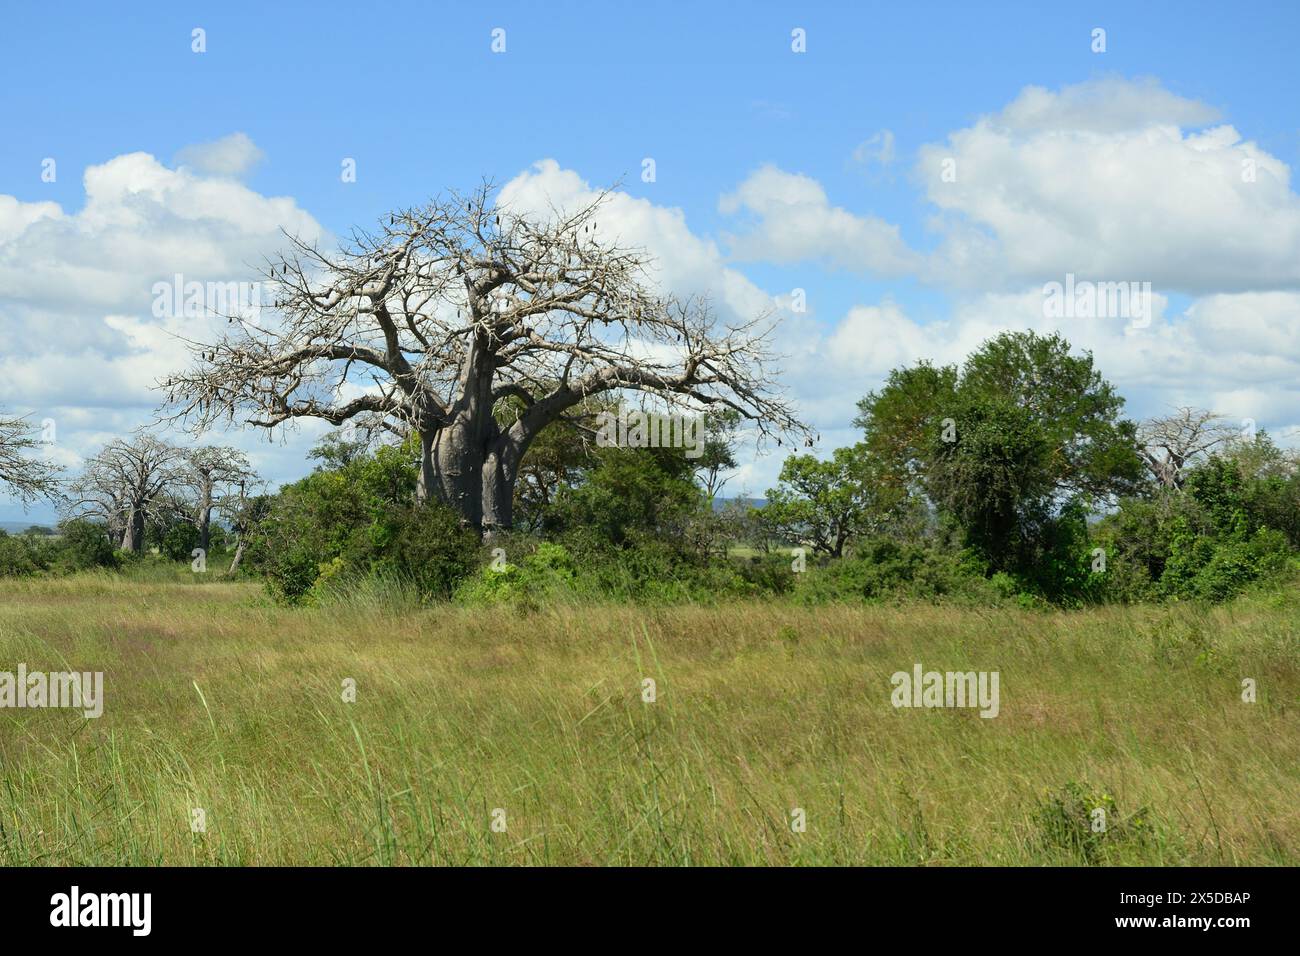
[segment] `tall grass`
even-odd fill
[[[160,575],[152,579],[108,575],[0,582],[0,668],[104,670],[106,713],[95,721],[69,711],[0,709],[0,864],[1295,864],[1300,854],[1299,648],[1294,595],[1258,595],[1222,608],[1105,608],[1070,613],[921,607],[797,607],[755,601],[709,608],[549,605],[538,608],[419,608],[400,583],[380,581],[325,595],[314,608],[272,606],[256,585]],[[999,670],[1002,714],[986,721],[969,710],[894,710],[889,675],[918,663],[935,670]],[[1106,832],[1089,827],[1094,804],[1108,810]],[[1243,677],[1257,681],[1258,702],[1241,702]],[[806,832],[791,830],[793,809],[806,812]],[[206,813],[206,833],[190,829],[195,808]],[[646,677],[657,683],[654,703],[641,699]],[[491,828],[494,810],[504,810],[505,832]],[[356,702],[341,699],[348,679],[355,681]]]

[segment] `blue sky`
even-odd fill
[[[785,323],[779,343],[791,355],[786,386],[825,438],[819,453],[852,440],[852,404],[891,367],[923,356],[951,362],[996,328],[1040,327],[1042,284],[1072,272],[1101,281],[1151,281],[1158,304],[1152,323],[1063,329],[1091,350],[1138,415],[1189,402],[1284,433],[1300,425],[1296,341],[1300,203],[1288,176],[1300,155],[1296,4],[839,4],[377,3],[132,5],[11,3],[0,39],[0,322],[11,348],[0,371],[0,409],[60,423],[54,457],[71,468],[106,439],[151,419],[150,377],[171,355],[149,312],[151,280],[204,253],[230,265],[273,250],[281,224],[337,235],[397,207],[490,178],[524,195],[622,183],[629,236],[663,257],[672,290],[726,289],[724,313],[805,288],[810,309]],[[253,450],[263,471],[277,482],[302,475],[315,430],[269,445],[251,433],[211,436]],[[731,489],[762,493],[776,475],[778,457],[749,458]],[[945,192],[935,170],[948,156],[956,159],[960,188]],[[1249,186],[1219,181],[1249,160],[1260,170]],[[98,203],[87,203],[88,170],[103,169]],[[357,182],[340,181],[340,162],[356,159]],[[193,28],[206,30],[207,52],[191,52]],[[490,51],[492,29],[506,30],[506,52]],[[807,52],[791,51],[792,29],[806,30]],[[1092,51],[1094,27],[1106,30],[1106,52]],[[641,181],[644,158],[656,161],[656,181]],[[41,180],[46,158],[57,161],[56,181]],[[0,505],[0,519],[21,517],[20,508]]]

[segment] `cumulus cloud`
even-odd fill
[[[1290,167],[1226,124],[1192,130],[1217,115],[1210,107],[1178,97],[1150,82],[1128,82],[1112,79],[1067,88],[1055,93],[1036,87],[1027,88],[1007,108],[920,150],[917,169],[929,200],[940,210],[933,223],[943,240],[931,264],[932,277],[976,288],[1004,287],[1074,274],[1098,280],[1149,281],[1162,290],[1200,293],[1300,288],[1300,198],[1290,188]],[[946,182],[944,168],[956,171]]]
[[[69,215],[53,203],[28,204],[0,195],[0,328],[9,344],[10,358],[63,352],[72,344],[110,351],[127,349],[126,338],[104,325],[106,315],[150,315],[155,284],[182,275],[187,281],[220,282],[251,279],[261,258],[284,244],[281,228],[312,240],[324,234],[319,224],[290,198],[263,196],[236,182],[200,177],[188,171],[168,169],[147,153],[132,153],[87,169],[84,178],[86,201],[82,209]],[[13,399],[0,382],[0,401]]]
[[[994,120],[996,125],[1026,133],[1060,131],[1111,134],[1159,125],[1201,127],[1219,118],[1218,110],[1200,102],[1181,97],[1165,89],[1153,78],[1130,80],[1117,77],[1106,77],[1078,84],[1064,86],[1057,93],[1040,86],[1027,86]]]
[[[185,282],[220,283],[254,280],[256,265],[284,244],[281,228],[310,240],[324,237],[324,229],[291,198],[262,196],[232,179],[199,174],[196,167],[169,168],[146,153],[131,153],[88,168],[84,175],[85,202],[81,209],[67,212],[54,202],[28,203],[0,195],[0,331],[7,345],[0,362],[0,408],[40,421],[50,417],[57,425],[58,443],[51,456],[69,465],[107,441],[151,420],[160,396],[152,388],[157,379],[188,361],[180,336],[202,340],[210,336],[213,317],[183,317],[154,314],[155,285],[182,276]],[[236,442],[257,446],[253,435],[231,435]]]
[[[907,244],[895,223],[833,205],[820,183],[810,177],[765,165],[720,199],[722,213],[749,217],[729,240],[736,259],[784,264],[812,261],[877,277],[913,275],[927,282],[978,292],[1015,290],[1028,282],[1060,281],[1067,273],[1098,281],[1148,281],[1162,291],[1202,294],[1300,288],[1300,197],[1291,188],[1289,166],[1227,123],[1218,123],[1218,110],[1165,89],[1154,81],[1111,77],[1053,90],[1030,85],[1004,108],[919,149],[913,172],[931,207],[932,249],[924,254]],[[886,162],[893,153],[893,137],[883,130],[854,151],[860,161]]]
[[[765,165],[746,178],[734,192],[722,196],[718,209],[726,216],[747,215],[746,231],[729,236],[731,255],[739,260],[759,260],[785,264],[818,258],[833,266],[881,276],[899,276],[917,270],[921,259],[907,247],[897,226],[873,216],[859,216],[831,204],[823,187],[813,178]]]
[[[241,177],[250,171],[266,157],[261,149],[243,132],[236,132],[211,142],[188,146],[179,151],[176,158],[179,165],[189,168],[201,174],[223,177]]]
[[[597,221],[600,234],[621,245],[642,249],[654,260],[649,278],[663,291],[683,297],[709,295],[717,311],[727,319],[748,320],[773,311],[775,300],[735,269],[728,266],[716,243],[692,232],[681,209],[660,206],[620,191],[611,192]],[[554,159],[541,160],[502,187],[497,201],[517,214],[546,217],[553,210],[572,212],[594,201],[602,192],[585,181],[576,171],[561,168]]]
[[[842,396],[821,410],[828,420],[845,421],[853,415],[853,401],[882,382],[890,369],[927,359],[938,364],[959,364],[985,341],[1008,329],[1062,334],[1077,351],[1091,351],[1099,370],[1127,398],[1127,415],[1142,419],[1181,405],[1205,407],[1236,420],[1249,419],[1279,435],[1290,436],[1300,414],[1300,292],[1217,294],[1196,300],[1179,314],[1170,314],[1166,298],[1155,295],[1149,324],[1142,328],[1123,318],[1049,318],[1041,288],[1014,293],[989,293],[959,301],[948,319],[922,323],[888,300],[876,305],[854,307],[819,341],[809,343],[810,352],[821,357],[819,365],[804,370],[809,381],[803,386]]]

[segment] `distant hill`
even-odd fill
[[[766,500],[762,498],[743,497],[729,498],[718,497],[713,500],[713,511],[722,511],[736,503],[743,503],[751,507],[761,507],[766,504]]]
[[[54,525],[46,522],[27,520],[29,521],[0,521],[0,530],[3,530],[11,534],[24,532],[33,525],[54,529]]]

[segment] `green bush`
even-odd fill
[[[784,595],[793,591],[797,582],[797,576],[792,567],[793,559],[787,552],[757,555],[748,559],[735,562],[735,566],[741,578],[751,586],[758,594]]]
[[[264,562],[267,586],[272,595],[285,603],[294,604],[303,602],[321,575],[321,563],[315,556],[300,548],[290,550],[279,550]]]
[[[13,536],[0,529],[0,576],[27,576],[48,569],[51,557],[51,547],[42,539],[27,535]]]
[[[199,529],[189,522],[178,521],[171,524],[164,532],[159,543],[159,550],[162,556],[175,562],[187,562],[191,560],[193,551],[199,546],[200,534]]]
[[[62,522],[59,526],[60,538],[57,545],[55,560],[59,568],[70,571],[77,571],[95,568],[115,568],[120,565],[121,557],[102,524],[83,519],[75,519]]]
[[[413,583],[422,597],[429,599],[445,599],[450,597],[460,581],[472,573],[477,562],[480,536],[474,531],[461,525],[458,515],[451,508],[437,501],[429,501],[390,513],[386,519],[387,534],[382,545],[376,547],[370,566],[372,570],[395,573],[400,577]]]
[[[1035,810],[1039,841],[1046,849],[1063,851],[1083,862],[1093,864],[1103,861],[1106,854],[1126,845],[1140,844],[1151,838],[1154,832],[1149,810],[1144,806],[1128,815],[1122,814],[1108,790],[1071,781],[1057,791],[1045,793]]]
[[[578,575],[573,556],[563,547],[553,543],[516,540],[501,548],[506,554],[515,556],[516,563],[494,557],[475,574],[465,579],[456,589],[455,600],[468,604],[535,603],[540,598],[555,600],[574,597],[577,593]]]
[[[999,604],[1002,597],[994,583],[986,577],[985,565],[970,551],[948,551],[929,544],[901,542],[886,537],[859,542],[850,557],[813,567],[800,576],[795,596],[801,603],[814,604],[846,600],[946,600],[960,603]]]

